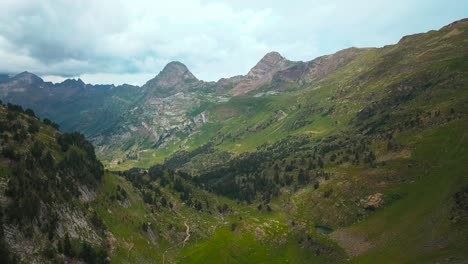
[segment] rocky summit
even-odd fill
[[[275,74],[286,69],[291,66],[295,64],[281,56],[278,52],[270,52],[265,55],[247,74],[243,80],[238,83],[231,91],[234,96],[238,95],[242,95],[252,91],[262,86],[263,85],[271,82]]]
[[[179,62],[169,62],[164,68],[156,77],[148,81],[143,87],[145,89],[151,90],[157,95],[163,96],[166,95],[171,95],[175,94],[179,92],[187,92],[191,89],[195,89],[197,86],[201,85],[199,81],[188,69],[185,65]]]

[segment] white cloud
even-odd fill
[[[46,76],[74,76],[93,83],[129,83],[142,84],[161,70],[168,61],[178,60],[186,64],[198,78],[209,80],[245,73],[267,52],[274,50],[293,60],[307,60],[351,46],[379,46],[397,41],[402,35],[436,28],[466,15],[467,5],[454,0],[440,1],[407,0],[383,1],[343,0],[321,1],[268,1],[264,0],[210,1],[195,0],[163,1],[142,0],[126,1],[105,0],[101,1],[87,0],[79,1],[57,0],[2,0],[0,4],[0,72],[16,72],[27,70]]]

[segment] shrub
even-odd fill
[[[24,113],[32,117],[36,117],[36,116],[33,110],[28,108],[28,109],[25,110]]]

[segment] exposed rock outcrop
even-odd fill
[[[278,72],[292,66],[296,64],[295,62],[292,62],[286,59],[277,52],[270,52],[265,55],[248,73],[243,80],[234,87],[231,92],[234,96],[241,95],[245,94],[258,88],[272,81],[274,75]]]
[[[360,203],[363,208],[370,210],[374,210],[381,207],[383,205],[384,199],[383,200],[384,195],[381,193],[377,193],[370,195],[365,199],[361,199]]]

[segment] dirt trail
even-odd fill
[[[187,221],[185,221],[184,224],[186,228],[186,235],[185,239],[181,242],[173,246],[166,249],[163,254],[163,262],[161,263],[165,264],[165,256],[168,251],[173,248],[180,245],[181,243],[184,248],[186,242],[190,239],[190,227],[187,223]]]
[[[183,243],[183,246],[185,246],[185,244],[190,238],[190,226],[186,223],[188,222],[184,222],[184,224],[186,227],[186,237],[182,243]]]

